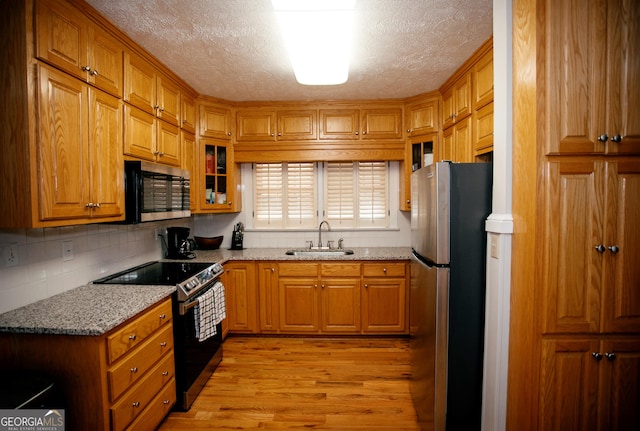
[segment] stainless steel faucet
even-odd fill
[[[329,232],[331,228],[329,224],[326,220],[323,220],[320,224],[318,230],[319,237],[317,247],[320,248],[322,247],[321,236],[322,228],[323,224],[326,224]]]

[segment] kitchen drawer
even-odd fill
[[[329,264],[321,264],[320,269],[320,275],[323,277],[333,276],[348,277],[360,277],[361,263],[331,263]]]
[[[363,265],[363,275],[366,277],[405,277],[405,263],[382,263],[368,264],[368,263]]]
[[[280,277],[284,276],[313,277],[317,277],[318,273],[318,264],[304,263],[280,263],[278,266],[278,273]]]
[[[156,366],[117,403],[112,406],[111,410],[112,430],[117,431],[122,430],[130,423],[150,405],[151,401],[166,384],[174,378],[174,361],[173,354],[169,354],[164,357]]]
[[[107,360],[109,364],[113,363],[120,357],[136,346],[140,344],[160,327],[170,321],[172,316],[172,311],[171,300],[169,299],[153,308],[122,328],[107,337]]]
[[[169,412],[176,401],[176,388],[175,381],[173,378],[149,404],[148,408],[143,411],[127,429],[127,431],[145,431],[155,429]]]
[[[165,325],[165,326],[116,365],[107,371],[107,378],[109,386],[109,393],[111,402],[116,399],[135,382],[142,378],[145,374],[158,360],[160,357],[173,350],[173,340],[172,325]]]

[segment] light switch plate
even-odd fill
[[[64,240],[66,241],[62,241],[62,251],[63,261],[69,261],[74,259],[74,254],[73,241],[71,240]]]

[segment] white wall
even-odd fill
[[[503,431],[506,426],[506,404],[508,359],[510,280],[511,264],[511,235],[513,231],[513,224],[511,200],[512,194],[512,92],[511,88],[512,76],[512,51],[511,47],[512,33],[512,8],[510,0],[494,0],[493,5],[494,83],[494,177],[492,213],[485,227],[488,233],[487,250],[487,289],[486,306],[482,430],[487,431]]]
[[[17,251],[17,265],[6,267],[4,257],[0,252],[0,313],[14,309],[80,286],[103,276],[162,257],[161,243],[156,234],[157,230],[164,232],[167,226],[191,226],[191,219],[176,220],[132,225],[95,224],[43,229],[9,229],[0,230],[0,250],[7,251],[7,246],[12,245]],[[63,260],[63,241],[72,241],[73,260]]]

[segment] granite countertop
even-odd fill
[[[176,286],[152,286],[96,285],[90,284],[73,289],[8,312],[0,314],[0,332],[45,334],[98,336],[104,334],[144,310],[161,300],[168,297],[176,290]]]
[[[195,250],[196,257],[190,261],[201,262],[217,262],[223,264],[228,261],[244,261],[248,260],[263,261],[320,261],[347,260],[351,261],[378,260],[409,260],[411,253],[411,247],[361,247],[357,248],[346,248],[355,252],[351,255],[317,256],[302,256],[286,255],[286,251],[292,248],[252,248],[241,250],[217,249],[219,250]]]
[[[0,332],[44,334],[99,336],[106,333],[162,299],[169,297],[176,290],[175,286],[106,285],[90,284],[82,286],[5,313],[0,315]],[[241,250],[195,250],[196,257],[189,262],[217,262],[223,264],[230,261],[294,261],[359,260],[410,260],[411,249],[407,247],[372,247],[370,248],[352,248],[355,254],[335,256],[292,256],[286,255],[287,248],[256,248]]]

